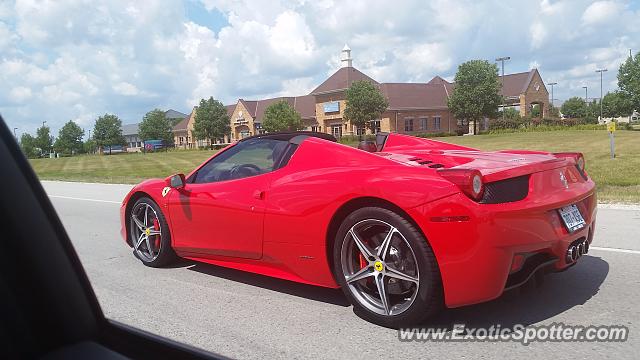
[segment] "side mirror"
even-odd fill
[[[177,189],[182,188],[184,187],[186,182],[185,177],[185,175],[180,173],[181,174],[176,174],[171,176],[169,179],[169,185],[171,188],[175,188]]]

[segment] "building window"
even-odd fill
[[[420,129],[426,131],[428,128],[428,118],[426,117],[421,117],[420,120]]]
[[[340,105],[339,101],[330,101],[332,102],[327,102],[323,104],[323,111],[325,114],[330,113],[336,113],[340,112]]]
[[[316,132],[321,132],[321,126],[312,126],[311,129],[311,131]]]
[[[372,120],[371,123],[371,128],[373,133],[376,134],[380,132],[381,132],[381,124],[380,120]]]
[[[412,118],[405,118],[405,124],[404,131],[406,132],[410,132],[414,131],[414,119]]]
[[[435,116],[434,119],[434,129],[436,130],[440,130],[441,128],[441,117],[439,116]]]
[[[363,127],[356,127],[356,135],[360,136],[365,134],[365,128]]]
[[[331,128],[331,134],[336,138],[341,138],[342,134],[342,125],[332,125]]]

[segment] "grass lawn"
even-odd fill
[[[215,150],[179,150],[173,151],[142,154],[143,153],[126,153],[100,156],[96,155],[85,155],[52,159],[33,159],[29,161],[41,180],[56,180],[109,183],[136,183],[149,178],[158,177],[163,178],[176,173],[188,173],[216,152]]]
[[[609,142],[608,133],[602,130],[584,131],[553,131],[438,138],[440,140],[486,150],[511,149],[528,149],[558,152],[563,151],[579,151],[585,154],[587,171],[598,185],[598,201],[640,203],[640,131],[616,131],[616,159],[609,159]],[[117,183],[135,183],[151,177],[165,177],[178,172],[187,173],[214,153],[214,151],[196,150],[185,150],[143,154],[139,153],[104,156],[89,155],[55,159],[39,159],[31,160],[31,164],[41,179]]]

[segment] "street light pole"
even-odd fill
[[[585,86],[581,87],[585,89],[585,103],[588,103],[588,90],[587,86]]]
[[[502,79],[502,112],[503,122],[505,119],[505,103],[504,84],[504,63],[506,60],[510,60],[510,57],[506,56],[508,57],[500,57],[495,60],[501,62],[502,74],[501,81]]]
[[[602,104],[603,92],[603,73],[607,71],[607,70],[608,69],[604,68],[602,69],[597,69],[596,72],[601,74],[600,75],[600,117],[599,122],[604,120],[603,119],[603,108]],[[609,131],[610,145],[610,153],[611,159],[615,159],[615,141],[613,131]]]
[[[15,127],[13,129],[14,136],[16,139],[17,140],[16,130],[19,128]]]
[[[602,103],[603,93],[603,73],[609,70],[606,69],[599,69],[595,71],[598,73],[600,73],[600,91],[600,121],[604,120],[603,119]]]

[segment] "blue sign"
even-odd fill
[[[144,142],[144,147],[146,151],[155,151],[163,148],[164,146],[163,141],[161,140],[148,140]]]
[[[335,101],[331,102],[328,102],[323,104],[324,113],[339,112],[340,110],[340,105],[339,101]]]

